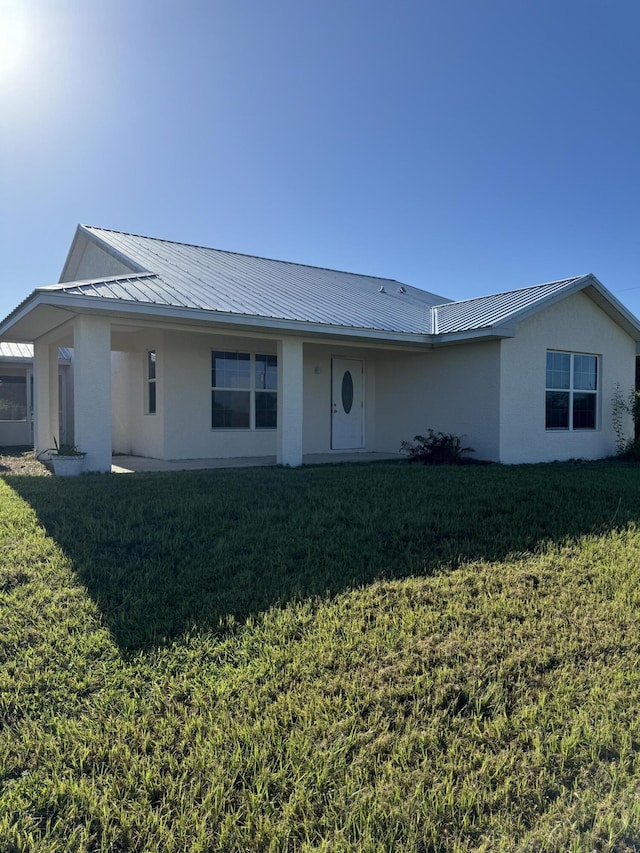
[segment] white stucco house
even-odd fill
[[[431,428],[465,436],[478,458],[509,463],[602,457],[616,451],[610,403],[617,382],[623,390],[634,387],[640,323],[593,275],[584,275],[459,302],[396,281],[267,259],[79,225],[58,285],[37,288],[0,323],[0,342],[33,345],[30,365],[24,365],[24,424],[29,424],[29,387],[33,376],[34,445],[44,451],[59,436],[62,409],[73,408],[61,424],[86,455],[89,470],[109,471],[113,452],[168,460],[275,456],[281,464],[300,465],[307,454],[336,454],[346,451],[397,452],[402,441]],[[73,376],[72,384],[59,378],[67,365]],[[9,367],[2,364],[0,374],[10,376]]]

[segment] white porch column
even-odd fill
[[[79,449],[86,452],[85,470],[103,472],[111,471],[112,445],[111,357],[111,327],[108,319],[87,315],[79,315],[73,320],[74,336],[74,402],[75,442]]]
[[[54,447],[54,440],[59,441],[58,358],[58,346],[35,340],[34,345],[34,446],[37,454]]]
[[[282,465],[297,466],[302,465],[303,419],[303,345],[301,340],[293,338],[284,338],[278,342],[277,350],[278,364],[278,443],[277,462]]]

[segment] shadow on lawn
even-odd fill
[[[358,466],[324,466],[296,469],[252,469],[124,476],[87,476],[76,479],[7,478],[12,488],[33,507],[43,525],[68,556],[124,652],[163,644],[191,629],[225,632],[240,620],[296,599],[335,594],[377,579],[429,574],[438,568],[474,559],[496,560],[583,535],[625,526],[640,516],[640,467],[615,463],[437,468],[382,463]]]

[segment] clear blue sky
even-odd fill
[[[0,318],[4,316],[36,287],[57,282],[77,223],[83,223],[254,254],[393,278],[457,299],[592,272],[636,314],[640,311],[640,1],[631,0],[183,0],[0,0]],[[8,45],[17,26],[22,28],[20,52]]]

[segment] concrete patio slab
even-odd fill
[[[276,456],[199,459],[181,460],[162,460],[137,456],[123,456],[119,455],[112,458],[111,472],[120,474],[133,473],[181,471],[276,466]],[[303,465],[357,463],[369,463],[383,461],[399,461],[406,458],[400,454],[387,453],[355,452],[342,453],[308,454],[303,457]]]

